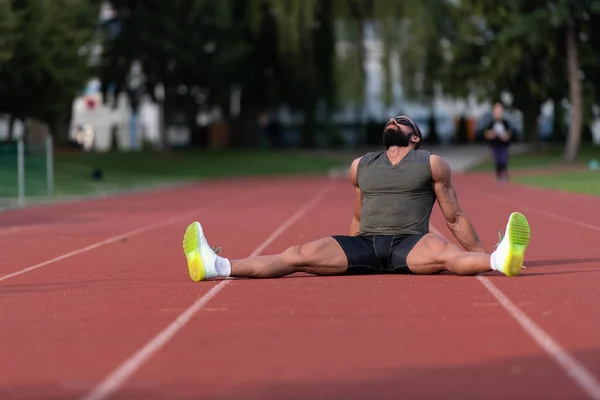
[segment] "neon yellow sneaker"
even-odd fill
[[[514,211],[510,216],[506,228],[506,233],[491,256],[495,258],[495,269],[503,273],[507,276],[512,277],[519,275],[523,266],[524,256],[530,240],[530,227],[526,217],[522,214]]]
[[[189,274],[191,279],[196,282],[216,277],[217,275],[215,265],[217,254],[220,250],[216,250],[210,247],[204,235],[201,223],[194,222],[187,227],[183,240],[183,248],[187,261]]]

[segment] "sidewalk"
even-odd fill
[[[424,146],[423,149],[444,158],[448,162],[454,173],[463,173],[467,171],[471,168],[480,163],[491,159],[491,152],[489,147],[485,145],[465,145],[457,146],[451,145],[435,147],[433,146]],[[336,177],[343,177],[349,175],[349,166],[343,168],[331,170],[329,176]],[[519,154],[528,150],[528,144],[519,143],[511,146],[511,154]],[[365,151],[377,151],[381,149],[373,149]]]
[[[491,160],[491,152],[489,147],[485,145],[469,145],[465,146],[443,146],[436,148],[427,149],[432,153],[443,157],[450,165],[453,171],[453,172],[462,173],[467,171],[476,165],[487,160]],[[529,147],[528,144],[519,143],[511,145],[511,154],[519,154],[527,151]]]

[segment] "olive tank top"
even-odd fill
[[[410,151],[397,165],[392,165],[387,156],[385,150],[381,151],[368,153],[360,159],[357,170],[357,181],[363,197],[359,231],[360,236],[381,235],[401,235],[424,234],[429,232],[429,221],[436,198],[433,188],[429,151],[415,150]]]

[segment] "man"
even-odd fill
[[[385,150],[369,153],[353,161],[350,176],[356,191],[356,203],[351,224],[350,235],[325,237],[309,243],[292,246],[280,254],[230,260],[220,256],[210,247],[198,222],[189,225],[184,235],[183,246],[191,279],[197,281],[218,277],[276,278],[298,272],[322,275],[389,273],[410,274],[435,274],[446,270],[461,275],[471,275],[494,270],[513,277],[520,273],[526,248],[530,237],[530,230],[527,219],[521,213],[511,213],[504,238],[492,254],[486,253],[471,223],[459,205],[448,164],[442,158],[419,149],[422,137],[418,126],[407,117],[395,117],[387,123],[383,135]],[[429,232],[429,222],[433,206],[436,200],[453,235],[467,252],[439,236]]]
[[[508,168],[509,150],[512,134],[512,130],[507,119],[503,118],[503,105],[498,101],[494,106],[493,111],[493,120],[486,126],[485,137],[488,141],[492,149],[496,172],[496,176],[499,183],[508,181]]]

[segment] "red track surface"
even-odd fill
[[[103,398],[128,399],[386,399],[591,398],[577,383],[582,374],[559,365],[515,320],[476,277],[438,276],[315,277],[302,275],[274,280],[232,280],[163,346],[138,363]],[[347,231],[353,204],[353,191],[348,182],[318,178],[219,180],[179,189],[16,211],[0,215],[0,277],[36,265],[35,269],[0,281],[0,399],[79,399],[92,391],[95,387],[218,283],[193,283],[188,277],[180,241],[187,222],[196,219],[203,222],[210,244],[224,246],[224,255],[235,258],[249,255],[286,222],[294,222],[271,239],[263,253],[278,252],[293,244]],[[488,175],[456,177],[462,205],[471,217],[488,249],[492,248],[511,211],[524,211],[532,226],[532,241],[523,275],[514,279],[489,273],[489,279],[522,311],[598,380],[600,373],[600,253],[598,237],[600,229],[600,199],[515,186],[495,186]],[[294,221],[288,219],[329,186],[328,194]],[[449,236],[437,209],[432,220],[433,226]],[[50,263],[45,262],[69,253],[73,254]]]

